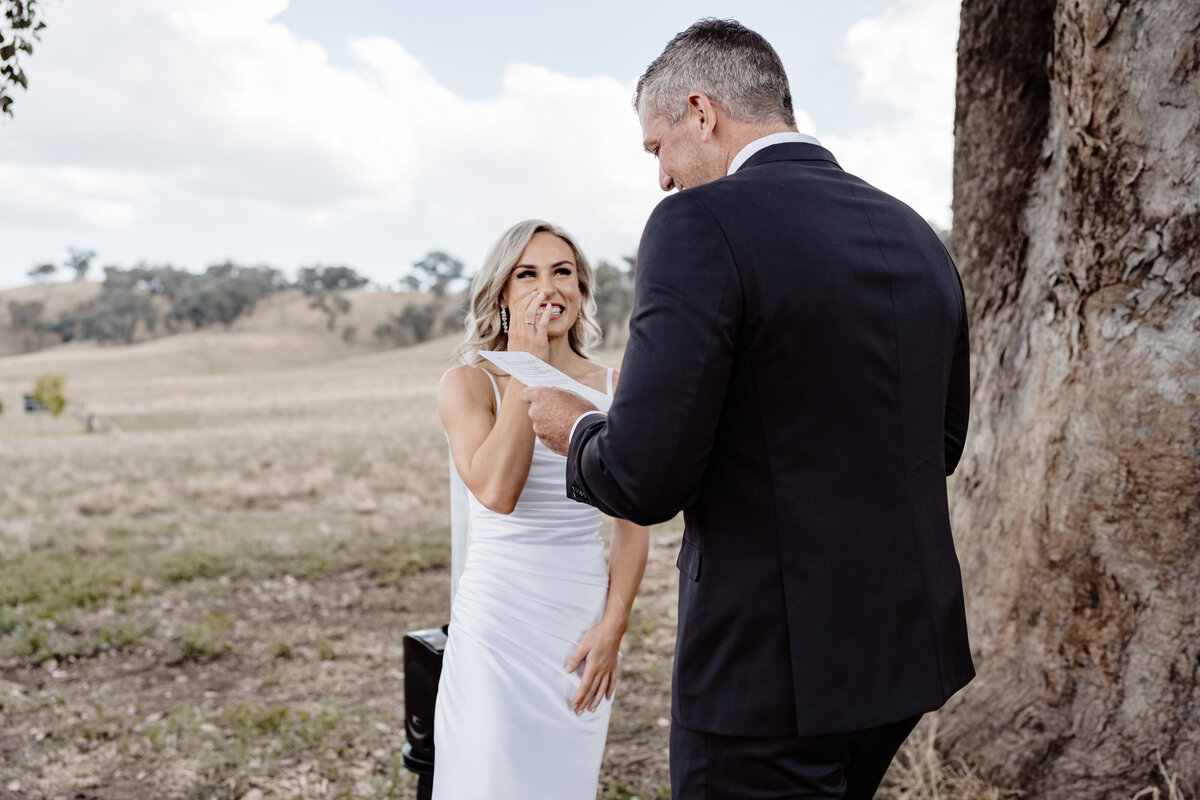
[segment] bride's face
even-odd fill
[[[549,314],[548,336],[566,336],[578,318],[582,294],[580,289],[576,260],[572,249],[566,241],[549,232],[538,232],[533,236],[510,273],[501,298],[511,311],[511,325],[534,321],[537,315]],[[545,295],[536,299],[530,296],[539,291]]]

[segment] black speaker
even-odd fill
[[[403,638],[405,727],[407,740],[402,752],[405,767],[420,775],[432,775],[434,768],[434,736],[433,732],[435,703],[449,627],[448,623],[442,627],[408,632]]]

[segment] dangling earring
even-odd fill
[[[504,334],[507,335],[509,328],[509,313],[506,307],[501,306],[500,312],[501,324]]]

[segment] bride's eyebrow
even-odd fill
[[[564,259],[549,265],[551,269],[566,265],[574,267],[576,265],[572,260]],[[513,271],[524,269],[537,269],[536,265],[528,264],[518,264],[513,267]]]

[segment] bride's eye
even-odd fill
[[[518,279],[529,277],[536,277],[535,271],[531,269],[522,269],[515,274]]]

